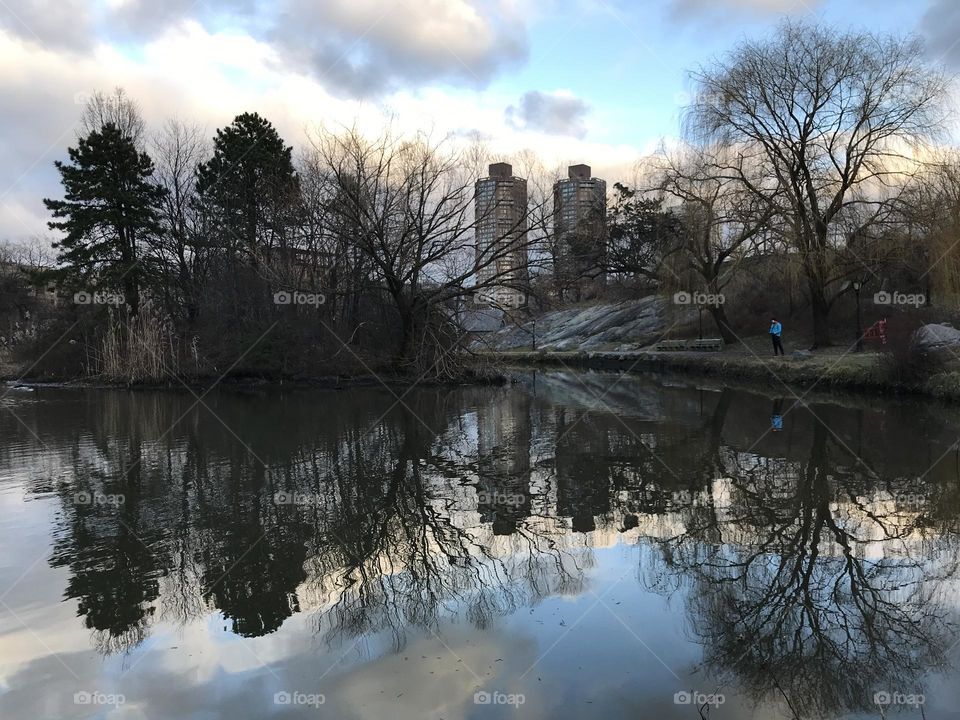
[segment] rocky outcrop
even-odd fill
[[[617,302],[582,305],[549,312],[520,325],[510,325],[486,336],[483,341],[488,348],[499,351],[531,348],[535,336],[537,349],[558,351],[606,349],[611,350],[632,350],[647,346],[659,339],[665,328],[665,300],[658,296],[650,296],[639,299]]]
[[[913,343],[918,349],[929,351],[949,348],[960,347],[960,331],[947,324],[926,324],[917,329],[913,337]]]

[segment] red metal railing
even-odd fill
[[[887,319],[881,319],[869,327],[864,331],[863,338],[863,342],[878,342],[882,345],[886,345],[887,341]]]

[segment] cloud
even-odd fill
[[[823,0],[669,0],[666,14],[672,19],[681,22],[711,20],[726,20],[748,16],[758,16],[763,19],[776,14],[803,13],[809,12]]]
[[[926,38],[930,54],[935,61],[944,63],[954,68],[960,67],[960,5],[954,0],[934,0],[921,21],[920,28]]]
[[[118,37],[143,39],[157,36],[164,33],[170,26],[180,24],[188,20],[194,20],[208,27],[243,24],[254,18],[257,14],[255,0],[164,0],[160,2],[153,0],[110,0],[111,6],[103,23],[107,34]]]
[[[565,91],[546,93],[538,91],[529,91],[522,96],[517,106],[511,105],[506,108],[505,114],[508,124],[518,129],[536,131],[556,135],[566,135],[581,138],[587,134],[585,119],[590,109],[586,102]]]
[[[0,34],[4,31],[12,35],[42,46],[47,49],[64,49],[74,51],[84,51],[94,46],[93,20],[88,2],[81,0],[3,0],[0,4]]]
[[[454,81],[480,87],[485,86],[497,72],[526,60],[528,52],[526,28],[522,17],[507,0],[421,0],[401,3],[378,0],[288,0],[269,36],[298,66],[307,68],[319,81],[351,96],[367,96],[406,86],[439,81]]]
[[[128,43],[152,40],[177,27],[195,22],[209,32],[241,32],[273,46],[293,70],[309,72],[326,86],[349,98],[381,95],[395,89],[445,81],[484,88],[501,70],[523,63],[528,55],[527,19],[534,13],[526,0],[421,0],[403,2],[378,0],[256,0],[109,0],[102,4],[73,0],[3,0],[0,4],[0,29],[46,48],[91,51],[99,42]]]

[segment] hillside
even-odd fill
[[[651,344],[662,336],[665,326],[665,302],[662,297],[648,296],[640,299],[616,302],[594,303],[550,311],[520,325],[510,325],[484,336],[481,342],[491,350],[504,351],[532,348],[534,337],[537,349],[560,351],[567,350],[635,350]]]

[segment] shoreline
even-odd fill
[[[865,364],[872,356],[856,358],[861,362],[854,363],[849,356],[815,355],[800,359],[789,357],[775,360],[725,352],[703,353],[638,350],[624,351],[527,351],[485,351],[474,354],[474,360],[493,361],[485,370],[469,372],[458,378],[434,379],[368,374],[286,378],[272,378],[243,375],[220,378],[183,378],[159,382],[139,382],[129,383],[88,378],[63,379],[6,375],[0,379],[7,388],[154,391],[209,391],[215,388],[240,391],[325,389],[332,390],[365,387],[408,388],[415,385],[426,387],[454,387],[508,384],[510,366],[536,369],[548,367],[623,372],[651,372],[682,377],[703,378],[750,387],[778,390],[792,388],[819,392],[841,391],[868,397],[930,399],[952,402],[960,401],[960,371],[936,374],[920,384],[906,385],[893,383],[880,376],[875,363]]]
[[[237,376],[218,379],[183,378],[162,383],[152,382],[138,382],[128,383],[87,378],[79,378],[68,380],[6,377],[0,378],[0,382],[8,388],[47,389],[150,391],[209,391],[217,388],[240,391],[277,390],[333,390],[364,387],[408,388],[414,385],[425,387],[456,387],[506,384],[510,379],[502,373],[496,372],[484,375],[473,374],[454,379],[421,379],[392,376],[361,375],[349,376],[322,376],[306,378],[277,379]]]
[[[801,359],[789,357],[777,360],[730,354],[722,352],[697,354],[689,352],[649,351],[574,351],[541,351],[483,352],[482,356],[504,363],[535,367],[559,367],[627,372],[653,371],[664,374],[725,380],[752,385],[775,383],[776,387],[823,391],[838,390],[875,397],[926,398],[949,401],[960,401],[960,372],[946,372],[932,376],[922,383],[911,385],[896,384],[880,376],[874,364],[866,366],[844,362],[844,356],[816,355]]]

